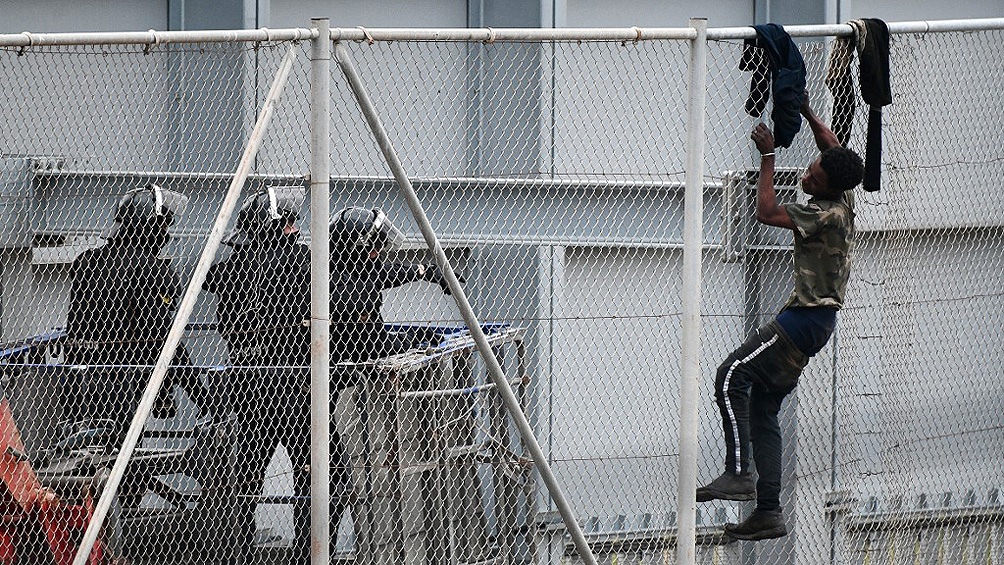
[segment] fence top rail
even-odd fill
[[[38,33],[27,31],[15,34],[0,34],[0,47],[27,47],[69,45],[143,45],[205,43],[269,42],[309,40],[317,37],[317,30],[304,28],[272,29],[265,28],[236,30],[157,31],[155,30],[127,32]]]
[[[1004,18],[986,18],[982,19],[887,22],[888,27],[891,34],[905,34],[982,31],[1004,29]],[[793,37],[849,36],[854,33],[853,29],[849,24],[802,25],[784,26],[785,30]],[[709,28],[707,34],[709,40],[726,40],[749,39],[755,37],[755,31],[751,26],[738,27]]]
[[[352,28],[330,28],[332,40],[339,41],[375,42],[380,41],[477,42],[489,44],[497,42],[588,41],[614,41],[629,42],[651,40],[694,40],[697,36],[696,30],[690,27],[672,28],[512,28],[447,28],[443,29],[367,28],[361,26]]]
[[[374,43],[380,41],[434,41],[494,43],[499,42],[587,41],[610,41],[633,42],[657,40],[695,40],[698,32],[692,27],[668,28],[445,28],[367,28],[360,26],[348,28],[330,28],[330,36],[333,41],[353,41]],[[38,46],[131,44],[150,45],[180,43],[207,43],[293,41],[313,39],[318,31],[305,28],[274,29],[260,28],[247,30],[158,31],[134,32],[34,33],[0,34],[0,47],[33,47]],[[902,34],[1004,30],[1004,17],[979,19],[888,22],[890,34]],[[785,30],[794,37],[847,36],[854,32],[849,24],[785,25]],[[751,26],[710,28],[706,32],[709,40],[734,40],[752,38],[756,34]]]
[[[493,43],[501,42],[556,41],[609,41],[692,40],[696,38],[696,30],[690,27],[672,28],[515,28],[433,29],[367,28],[360,26],[353,28],[332,28],[330,32],[333,41],[441,41]],[[894,22],[888,23],[890,34],[978,31],[1004,29],[1004,18],[987,18],[981,19]],[[785,30],[794,37],[847,36],[854,34],[853,28],[846,24],[797,25],[785,26]],[[706,33],[709,40],[752,39],[756,34],[752,26],[737,27],[709,28]]]

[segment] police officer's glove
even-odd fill
[[[441,287],[445,295],[452,295],[451,291],[443,273],[436,264],[425,265],[423,279],[429,282],[437,284]],[[458,279],[460,283],[464,283],[466,280],[458,275]]]

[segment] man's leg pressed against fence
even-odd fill
[[[743,524],[726,526],[726,533],[740,539],[766,539],[785,535],[786,531],[779,503],[781,472],[781,435],[777,416],[783,399],[793,389],[806,359],[794,346],[777,323],[773,322],[760,328],[721,364],[716,375],[716,402],[721,414],[726,450],[724,474],[697,490],[697,502],[704,502],[717,499],[738,501],[758,499],[758,508]],[[755,487],[749,469],[751,458],[755,461],[759,479]]]
[[[755,489],[749,470],[749,394],[750,388],[749,375],[745,366],[751,355],[755,355],[760,343],[755,334],[723,362],[717,370],[715,391],[716,403],[720,411],[725,444],[725,470],[719,477],[710,483],[697,489],[696,499],[699,503],[717,499],[742,501],[755,499]]]
[[[758,384],[754,384],[751,391],[750,406],[750,437],[753,456],[757,471],[756,497],[757,505],[753,513],[743,522],[737,525],[727,524],[724,531],[731,537],[748,540],[767,539],[784,536],[787,532],[780,504],[782,449],[782,438],[778,418],[778,414],[782,402],[787,393],[772,391]]]

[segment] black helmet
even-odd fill
[[[332,214],[329,223],[329,232],[333,252],[343,255],[362,255],[374,250],[395,250],[403,244],[404,236],[393,224],[381,209],[367,209],[359,207],[349,207]]]
[[[125,236],[144,236],[166,233],[168,227],[174,223],[175,217],[183,213],[189,198],[177,192],[152,184],[127,191],[118,201],[113,224],[106,229],[102,235],[111,241]]]
[[[298,219],[300,209],[305,199],[305,189],[301,186],[286,186],[282,187],[265,187],[248,196],[244,201],[238,213],[235,227],[223,242],[233,246],[247,244],[257,240],[276,240],[283,236],[285,226]]]

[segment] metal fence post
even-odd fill
[[[311,412],[310,487],[311,544],[310,557],[312,565],[328,565],[330,559],[329,486],[330,462],[329,444],[330,352],[329,251],[328,224],[330,181],[330,156],[329,138],[330,116],[330,45],[329,20],[325,18],[314,18],[311,25],[318,33],[312,42],[311,51],[310,115],[311,149],[310,177],[311,287],[311,349],[310,376]]]
[[[682,329],[679,468],[678,491],[678,517],[677,560],[680,565],[689,565],[696,562],[696,485],[698,442],[698,393],[701,376],[700,357],[700,319],[702,284],[701,278],[703,233],[703,189],[706,81],[707,77],[707,19],[696,18],[690,20],[690,24],[698,33],[691,43],[688,78],[688,116],[686,134],[686,152],[682,302]]]

